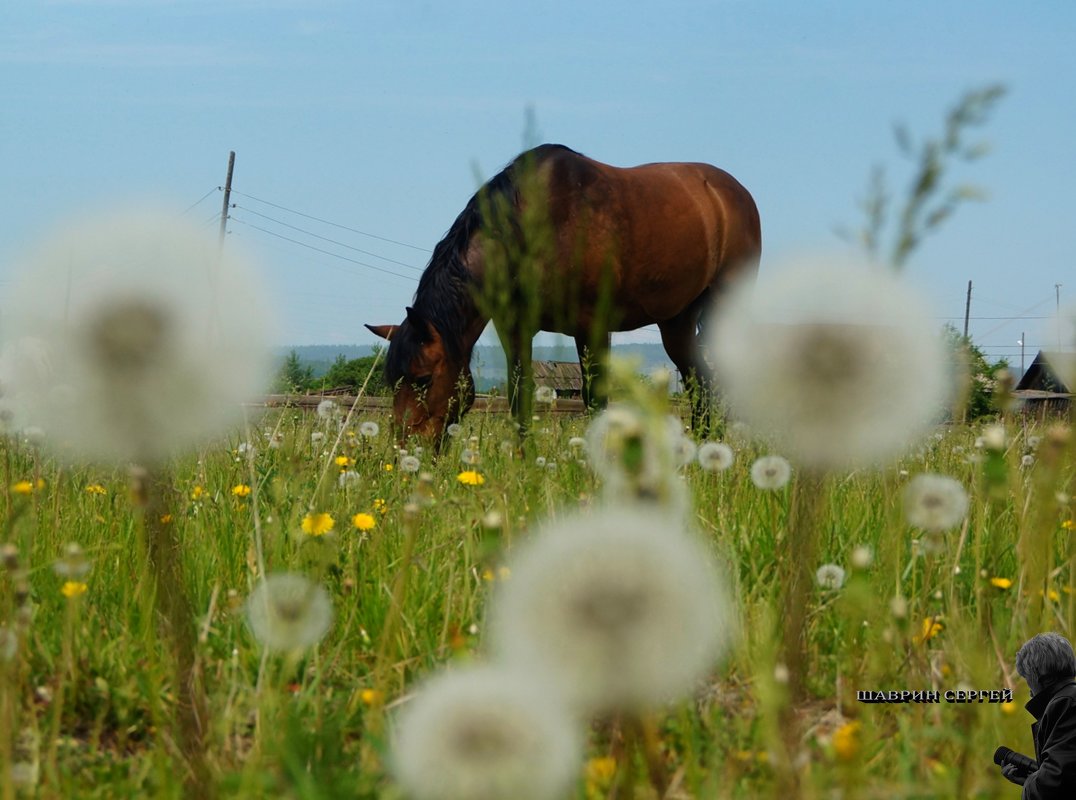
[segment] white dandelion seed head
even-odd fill
[[[695,442],[689,437],[680,433],[672,442],[675,464],[680,467],[683,467],[694,462],[697,454],[698,448]]]
[[[843,585],[845,580],[845,570],[838,565],[830,563],[821,565],[816,572],[816,583],[823,589],[835,591],[840,589]]]
[[[546,466],[547,460],[544,456],[538,456],[535,460],[535,465],[541,468]]]
[[[946,476],[927,473],[917,475],[906,485],[904,492],[904,511],[907,522],[911,525],[929,532],[939,533],[957,526],[964,520],[968,510],[968,496],[963,486],[956,479]]]
[[[735,458],[733,449],[728,445],[722,442],[708,441],[698,447],[697,458],[700,465],[705,471],[723,471],[728,469],[733,465]]]
[[[1035,457],[1030,454],[1024,454],[1021,459],[1021,467],[1028,468],[1034,465],[1035,461]]]
[[[457,423],[452,423],[448,425],[445,431],[448,436],[453,438],[457,437],[462,433],[462,427]]]
[[[1030,435],[1027,439],[1028,446],[1032,451],[1037,450],[1041,442],[1041,437],[1037,435]]]
[[[282,652],[305,649],[318,643],[330,629],[333,615],[331,599],[323,587],[296,573],[273,573],[262,580],[248,598],[246,606],[247,622],[254,636],[268,650]]]
[[[353,470],[346,470],[341,472],[338,478],[338,486],[344,488],[354,486],[361,482],[361,474]]]
[[[311,442],[313,445],[317,445],[321,443],[325,440],[326,436],[324,432],[319,431],[315,431],[311,433]]]
[[[986,426],[983,432],[982,439],[983,445],[986,449],[1000,451],[1005,449],[1007,442],[1006,434],[1003,426],[998,424]]]
[[[571,450],[576,451],[580,450],[585,447],[586,441],[583,437],[573,436],[568,441],[568,446]]]
[[[362,437],[371,438],[378,436],[380,429],[379,425],[375,422],[371,421],[364,421],[359,427],[359,432]]]
[[[554,800],[568,794],[578,774],[582,757],[582,743],[577,724],[560,703],[531,675],[487,666],[447,671],[429,680],[401,710],[394,726],[391,764],[394,775],[409,795],[418,800]]]
[[[402,472],[411,473],[417,473],[421,466],[421,462],[419,458],[413,455],[405,455],[400,460],[400,468]]]
[[[489,613],[492,649],[505,663],[531,667],[552,680],[580,713],[652,707],[681,697],[722,656],[733,635],[733,618],[723,579],[705,548],[682,528],[670,524],[669,515],[653,507],[607,508],[593,514],[568,518],[540,529],[509,561],[512,579],[500,586]]]
[[[336,418],[340,415],[340,409],[337,403],[330,399],[324,399],[317,404],[316,413],[319,419],[324,420],[332,420]]]
[[[834,261],[814,263],[808,261],[775,277],[763,292],[740,288],[722,307],[708,344],[732,411],[762,432],[775,436],[783,450],[800,463],[827,469],[879,463],[901,454],[942,413],[948,392],[944,348],[924,300],[895,274],[877,268]]]
[[[867,569],[873,563],[874,553],[872,548],[867,545],[859,545],[853,551],[851,557],[851,562],[856,569]]]
[[[612,405],[592,420],[586,432],[586,445],[589,464],[603,480],[603,489],[607,502],[628,502],[659,503],[686,512],[689,502],[685,487],[676,472],[679,462],[676,445],[683,438],[683,425],[679,419],[671,416],[647,416],[628,406]]]
[[[757,488],[765,490],[775,490],[780,489],[787,485],[791,477],[791,466],[788,460],[778,455],[761,456],[753,462],[750,473],[752,481]]]
[[[539,385],[535,391],[535,399],[536,403],[545,405],[552,404],[556,399],[556,393],[553,387],[546,385]]]
[[[13,661],[18,652],[18,635],[5,624],[0,624],[0,662],[9,663]]]
[[[470,448],[464,448],[460,453],[460,460],[463,465],[475,465],[479,463],[480,459],[478,451]]]
[[[252,456],[256,454],[256,447],[248,442],[240,442],[237,448],[237,453],[241,456]]]
[[[225,432],[242,417],[242,403],[264,392],[270,372],[267,319],[258,277],[229,249],[222,255],[215,240],[184,220],[161,213],[139,212],[98,217],[74,224],[54,236],[28,263],[9,297],[4,340],[14,343],[15,355],[7,361],[15,419],[19,425],[37,425],[47,430],[52,441],[69,445],[72,457],[114,463],[161,461]]]

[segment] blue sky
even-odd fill
[[[893,124],[903,123],[917,136],[938,134],[945,111],[968,89],[1002,81],[1009,90],[980,136],[994,148],[984,160],[956,167],[951,179],[983,186],[990,199],[966,206],[915,254],[906,271],[932,295],[938,314],[961,324],[967,280],[974,283],[971,333],[990,354],[1020,359],[1018,340],[1025,332],[1029,359],[1053,338],[1045,318],[1053,314],[1056,282],[1064,306],[1076,300],[1076,47],[1076,3],[751,1],[635,3],[601,0],[562,2],[302,2],[76,0],[4,4],[0,12],[0,182],[0,305],[18,255],[65,218],[88,209],[162,198],[189,213],[212,229],[229,150],[237,151],[230,244],[253,251],[278,304],[281,344],[373,342],[362,322],[399,322],[430,250],[477,187],[476,175],[491,176],[524,146],[529,108],[540,140],[558,141],[614,165],[666,160],[708,161],[729,170],[752,191],[760,207],[765,248],[760,284],[802,252],[844,247],[833,230],[857,224],[871,166],[885,164],[894,192],[902,192],[912,170],[894,145]]]

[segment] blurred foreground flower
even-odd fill
[[[594,514],[566,519],[537,532],[513,557],[510,563],[512,580],[502,584],[490,611],[492,648],[510,664],[532,668],[554,680],[576,710],[587,712],[645,708],[671,701],[689,691],[723,653],[732,638],[732,616],[722,580],[706,550],[683,529],[678,529],[659,508],[607,509]]]
[[[10,295],[6,335],[15,353],[27,351],[23,343],[34,342],[35,358],[5,358],[4,384],[13,387],[12,405],[17,425],[43,426],[51,440],[92,461],[153,463],[225,431],[241,417],[241,404],[264,391],[269,363],[262,303],[254,275],[230,255],[222,258],[215,240],[183,220],[164,215],[140,213],[92,219],[60,233],[25,265],[20,282]]]
[[[430,680],[400,712],[393,743],[393,772],[408,794],[417,800],[551,800],[567,796],[580,767],[582,744],[573,719],[548,692],[542,691],[531,678],[487,666],[444,673]]]
[[[247,621],[255,638],[268,649],[274,651],[288,651],[306,648],[319,642],[329,630],[332,620],[332,605],[327,590],[297,573],[275,573],[262,580],[249,597],[246,606]]]
[[[750,293],[746,288],[734,294],[718,316],[708,343],[733,412],[763,432],[776,435],[781,445],[798,463],[827,469],[882,462],[902,452],[942,410],[946,394],[944,350],[923,299],[894,274],[864,265],[807,262],[774,278],[763,292]]]
[[[968,508],[968,497],[962,485],[956,480],[950,477],[936,474],[921,474],[914,477],[907,485],[904,492],[904,508],[905,516],[909,524],[930,532],[939,533],[959,525],[966,515]]]

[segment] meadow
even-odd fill
[[[536,527],[578,513],[599,514],[605,489],[583,444],[590,418],[556,414],[539,404],[529,444],[523,450],[506,416],[472,412],[436,456],[417,442],[400,452],[387,419],[283,409],[256,414],[226,442],[170,463],[157,502],[147,504],[125,470],[63,465],[23,431],[3,442],[4,545],[0,585],[0,750],[2,797],[406,797],[390,770],[394,720],[427,676],[486,662],[489,599],[512,578],[511,555]],[[767,797],[952,798],[1016,796],[989,758],[999,744],[1032,753],[1026,685],[1013,671],[1014,652],[1033,633],[1053,629],[1071,636],[1076,615],[1073,483],[1076,472],[1070,429],[1008,415],[985,423],[941,426],[886,468],[812,474],[793,466],[789,483],[770,489],[751,477],[756,458],[779,452],[733,425],[724,433],[734,463],[681,463],[671,478],[691,504],[686,516],[726,574],[737,632],[726,652],[682,699],[631,719],[613,713],[581,725],[585,751],[573,769],[571,797],[763,798]],[[154,594],[162,590],[147,559],[147,542],[163,530],[172,543],[197,625],[192,670],[204,692],[201,765],[191,768],[173,652],[154,615]],[[324,589],[333,617],[299,620],[310,609],[294,608],[301,646],[263,647],[249,598],[267,573],[298,573]],[[814,528],[801,691],[794,691],[779,656],[793,539]],[[967,491],[967,511],[946,531],[933,534],[909,522],[906,488],[921,473],[951,476]],[[1012,702],[876,704],[856,701],[858,691],[1012,690]]]

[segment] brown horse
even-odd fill
[[[560,145],[544,144],[519,156],[473,196],[434,251],[402,324],[366,327],[390,342],[386,359],[386,379],[395,386],[394,415],[399,432],[437,436],[472,405],[474,393],[469,361],[477,339],[493,316],[511,368],[519,367],[524,379],[510,385],[510,400],[523,425],[529,418],[533,387],[529,372],[532,337],[540,330],[563,333],[575,338],[580,360],[600,364],[609,344],[609,331],[631,330],[657,323],[665,350],[684,378],[708,384],[710,377],[700,343],[705,317],[717,297],[735,280],[755,278],[761,253],[760,221],[752,196],[731,175],[711,165],[699,163],[654,163],[625,169],[606,165]],[[482,295],[493,284],[507,289],[506,314],[497,315]],[[584,401],[594,400],[592,372],[584,365]],[[543,238],[526,230],[536,218],[547,228]],[[511,313],[539,298],[533,313]],[[541,193],[528,192],[527,186],[538,186]]]

